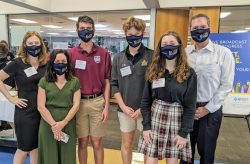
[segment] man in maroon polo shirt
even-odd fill
[[[82,98],[79,110],[76,115],[76,130],[77,136],[79,140],[78,151],[78,155],[80,164],[87,164],[87,147],[90,138],[94,151],[95,164],[103,164],[104,158],[104,150],[102,142],[102,138],[105,134],[105,123],[108,118],[110,103],[109,105],[110,95],[110,90],[111,58],[108,51],[92,42],[92,37],[94,36],[95,28],[93,19],[87,16],[80,16],[76,24],[78,36],[82,41],[78,46],[73,48],[69,50],[72,65],[75,70],[75,75],[79,78],[81,85],[81,98]]]

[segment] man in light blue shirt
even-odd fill
[[[191,136],[192,156],[192,162],[195,152],[195,146],[197,143],[198,152],[200,156],[200,164],[213,164],[217,140],[222,119],[222,108],[224,101],[228,94],[232,89],[233,85],[235,64],[234,58],[231,51],[227,48],[213,43],[209,38],[210,30],[210,20],[208,16],[204,14],[199,14],[192,17],[190,24],[191,36],[195,43],[192,45],[186,48],[187,53],[190,66],[193,67],[197,74],[197,101],[195,117],[194,128],[190,135]]]

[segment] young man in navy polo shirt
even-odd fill
[[[95,28],[93,19],[87,16],[80,16],[76,24],[78,36],[82,41],[78,46],[73,48],[69,50],[72,66],[74,67],[76,76],[79,78],[81,85],[81,98],[82,98],[79,110],[76,116],[76,130],[79,143],[78,148],[78,152],[79,160],[80,164],[87,164],[87,147],[90,138],[94,151],[95,164],[103,164],[104,158],[104,150],[102,142],[102,138],[105,134],[105,123],[108,119],[109,111],[110,90],[111,58],[108,51],[92,42],[92,37],[94,36]]]

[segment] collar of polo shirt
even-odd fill
[[[80,47],[80,43],[77,47],[78,47],[78,50],[80,53],[91,54],[97,51],[98,47],[94,42],[93,45],[92,49],[90,53],[88,53]]]

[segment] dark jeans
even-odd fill
[[[195,147],[197,143],[197,146],[198,152],[200,156],[200,164],[213,164],[214,162],[215,151],[220,128],[222,119],[222,107],[214,113],[210,113],[202,118],[194,121],[193,131],[190,134],[191,143],[192,151],[192,163],[194,163]],[[181,160],[180,164],[187,164],[187,162]]]

